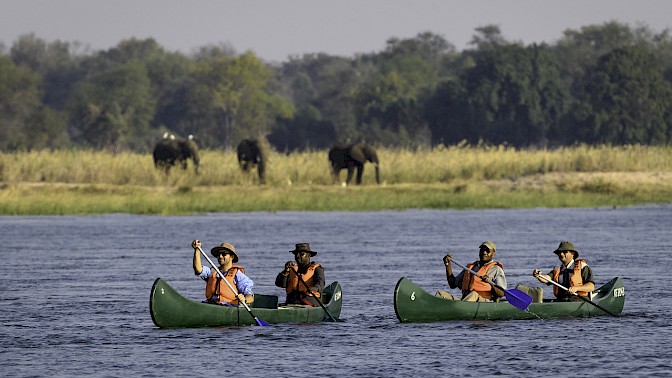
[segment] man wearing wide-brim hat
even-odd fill
[[[219,275],[214,267],[202,266],[200,253],[201,242],[198,240],[194,240],[191,245],[194,250],[193,263],[193,267],[195,274],[206,281],[206,302],[215,304],[226,305],[238,305],[243,303],[251,304],[254,300],[253,287],[254,283],[245,273],[244,267],[238,265],[233,265],[239,261],[238,253],[232,244],[225,242],[211,249],[211,254],[216,258],[219,265],[218,269],[224,275],[223,279]],[[235,293],[231,288],[235,288]]]
[[[562,241],[553,253],[557,255],[562,265],[554,268],[547,274],[541,274],[541,270],[535,269],[533,272],[533,276],[543,283],[550,285],[549,280],[552,280],[567,288],[569,292],[563,290],[554,285],[554,293],[556,297],[556,301],[582,301],[576,295],[588,296],[595,288],[592,270],[584,259],[579,259],[579,253],[572,242],[566,241]]]
[[[317,256],[317,252],[311,249],[309,243],[297,243],[294,250],[288,251],[294,254],[296,265],[291,261],[287,261],[284,270],[277,275],[275,282],[276,286],[281,287],[286,289],[287,297],[285,302],[289,305],[298,305],[319,306],[318,300],[320,302],[325,283],[324,269],[321,265],[311,261],[311,257]]]

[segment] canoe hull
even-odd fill
[[[583,301],[579,302],[554,302],[532,303],[526,311],[522,311],[505,301],[495,302],[465,302],[446,299],[438,297],[428,292],[407,278],[401,278],[396,285],[394,293],[394,302],[395,312],[400,322],[427,322],[457,320],[489,320],[512,319],[531,319],[602,316],[608,314],[591,304]],[[595,291],[597,295],[591,300],[600,306],[616,314],[621,314],[625,300],[625,293],[622,280],[619,278],[615,278]]]
[[[173,288],[163,279],[157,278],[153,284],[150,296],[150,314],[155,325],[162,328],[181,328],[254,325],[257,323],[244,307],[232,307],[216,305],[193,301],[184,297]],[[318,307],[281,306],[272,308],[250,308],[256,317],[270,324],[275,323],[306,323],[330,321],[323,308]],[[337,281],[325,288],[324,296],[327,301],[325,306],[336,319],[340,316],[342,301],[341,287]]]

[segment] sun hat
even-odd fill
[[[491,251],[496,251],[496,246],[494,242],[490,241],[484,241],[479,247],[479,249],[484,246],[488,248]]]
[[[295,250],[290,251],[288,252],[296,254],[298,252],[309,252],[311,256],[313,256],[317,255],[317,252],[310,249],[310,247],[309,243],[297,243],[295,246]]]
[[[577,251],[572,243],[568,241],[561,241],[558,247],[553,253],[557,254],[560,252],[570,251],[574,252],[574,256],[575,258],[579,256],[579,252]]]
[[[234,258],[233,259],[233,263],[239,262],[238,261],[238,256],[233,245],[229,243],[224,242],[219,246],[215,247],[211,249],[211,253],[214,257],[218,257],[218,255],[224,251],[233,254]]]

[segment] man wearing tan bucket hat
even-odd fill
[[[207,282],[206,287],[205,302],[216,304],[233,306],[241,304],[243,302],[249,304],[254,301],[254,295],[252,290],[254,283],[249,277],[245,275],[243,266],[233,264],[238,262],[239,258],[234,246],[230,243],[224,242],[220,245],[211,249],[211,254],[216,258],[219,265],[219,270],[225,277],[220,277],[216,270],[207,266],[202,266],[200,252],[201,242],[198,240],[194,240],[191,245],[194,250],[193,263],[194,273]],[[235,287],[235,292],[230,289]]]
[[[279,273],[275,281],[276,286],[281,287],[286,289],[287,296],[286,300],[286,304],[318,306],[325,284],[324,269],[321,265],[311,261],[311,257],[318,255],[316,251],[311,250],[309,243],[299,243],[295,245],[295,249],[289,252],[294,254],[296,266],[293,261],[288,261],[285,265],[284,270]]]
[[[554,285],[554,293],[556,297],[556,301],[581,301],[582,299],[573,294],[584,296],[588,296],[595,288],[592,270],[584,259],[579,259],[579,253],[571,242],[567,241],[562,241],[554,252],[559,258],[561,265],[553,269],[549,274],[545,275],[538,269],[533,270],[533,276],[541,282],[551,285],[547,280],[552,280],[560,284],[569,290],[569,293],[561,289]]]

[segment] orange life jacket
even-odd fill
[[[570,283],[567,288],[575,286],[579,286],[583,285],[581,271],[584,267],[588,265],[584,259],[578,259],[574,261],[573,273],[570,276]],[[556,283],[564,284],[560,280],[560,267],[555,267],[552,272],[552,278]],[[554,294],[557,298],[560,293],[560,288],[554,285]],[[577,291],[576,294],[583,296],[587,296],[589,292],[581,291]]]
[[[303,283],[301,283],[297,277],[299,274],[303,280],[309,287],[314,285],[314,273],[316,268],[320,267],[320,264],[315,263],[311,263],[308,268],[306,273],[302,274],[298,273],[298,266],[293,266],[294,272],[295,274],[289,274],[286,289],[286,293],[289,294],[295,291],[309,295],[307,288]],[[315,297],[320,298],[321,294],[318,292],[313,292]]]
[[[463,298],[471,291],[475,291],[482,297],[488,299],[492,299],[492,286],[488,283],[480,279],[480,278],[465,270],[464,273],[461,286]],[[496,265],[503,269],[503,266],[500,262],[492,261],[479,268],[480,269],[475,272],[482,276],[487,274],[490,267]],[[477,261],[467,265],[468,268],[473,270],[473,267],[479,262]]]
[[[219,303],[228,302],[233,305],[238,305],[237,293],[238,295],[237,289],[235,292],[231,290],[227,284],[220,278],[215,269],[213,269],[207,281],[205,294],[206,296],[206,300],[210,300],[213,295],[219,295]],[[224,275],[224,279],[228,281],[235,290],[236,288],[234,277],[239,270],[244,274],[244,270],[242,267],[234,265]]]

